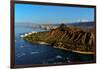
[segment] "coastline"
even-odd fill
[[[76,53],[85,54],[93,54],[94,56],[95,52],[87,52],[83,51],[71,50],[65,48],[53,47],[56,48],[61,49],[67,51],[71,51]]]
[[[88,51],[90,52],[76,50],[66,49],[67,48],[53,46],[53,48],[61,49],[67,51],[71,51],[76,53],[85,54],[91,54],[95,55],[95,52]],[[23,38],[30,35],[34,33],[38,33],[36,32],[32,32],[34,31],[27,33],[23,35],[20,35],[21,38]],[[41,41],[36,41],[38,42],[32,42],[35,43],[42,44],[49,45],[51,44]]]
[[[67,51],[69,51],[82,54],[86,54],[90,55],[88,54],[92,55],[93,54],[94,56],[95,52],[92,52],[80,51],[68,49],[61,47],[63,48],[59,47],[61,48],[53,46],[53,48],[61,49]],[[36,42],[40,44],[51,45],[49,43],[43,42]]]
[[[92,55],[93,54],[94,56],[95,52],[90,52],[80,51],[68,49],[61,47],[63,48],[59,47],[61,48],[53,46],[53,48],[59,49],[67,51],[69,51],[82,54],[86,54],[90,55],[88,54]],[[43,42],[37,41],[39,42],[33,42],[35,43],[47,45],[51,45],[49,43]]]
[[[39,42],[41,41],[37,42],[37,43],[42,44],[49,45],[51,44],[44,42]]]

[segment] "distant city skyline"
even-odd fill
[[[15,4],[15,23],[28,23],[26,22],[30,23],[43,24],[48,24],[46,23],[51,24],[67,23],[80,22],[80,21],[84,22],[87,21],[85,22],[90,21],[94,21],[94,8],[88,8],[76,7],[60,6],[53,6],[43,5],[39,5],[23,4]]]

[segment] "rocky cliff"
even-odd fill
[[[82,51],[89,52],[93,52],[95,47],[94,48],[95,44],[95,35],[93,30],[88,30],[86,31],[85,29],[85,31],[80,28],[72,27],[67,27],[66,25],[62,24],[58,27],[58,28],[50,30],[51,31],[42,32],[34,33],[27,36],[23,37],[23,39],[28,41],[32,43],[37,42],[45,42],[51,44],[51,46],[58,48],[64,49],[67,50],[71,50]]]

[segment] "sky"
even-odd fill
[[[39,24],[44,23],[42,24],[51,23],[55,24],[60,23],[68,23],[84,21],[94,21],[94,8],[89,8],[75,7],[61,6],[52,6],[48,5],[50,6],[46,5],[38,5],[24,4],[15,4],[15,23],[28,23],[26,22],[30,23],[34,23]]]

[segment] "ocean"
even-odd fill
[[[15,26],[15,46],[14,44],[15,48],[15,56],[14,54],[15,58],[14,59],[15,65],[22,65],[37,64],[57,64],[70,63],[85,62],[94,62],[95,60],[94,56],[92,55],[88,55],[76,53],[70,51],[66,51],[54,48],[51,46],[43,44],[38,44],[36,43],[32,44],[20,38],[20,35],[22,35],[26,33],[34,31],[34,32],[38,32],[45,31],[45,30],[37,28],[35,29],[27,27]]]

